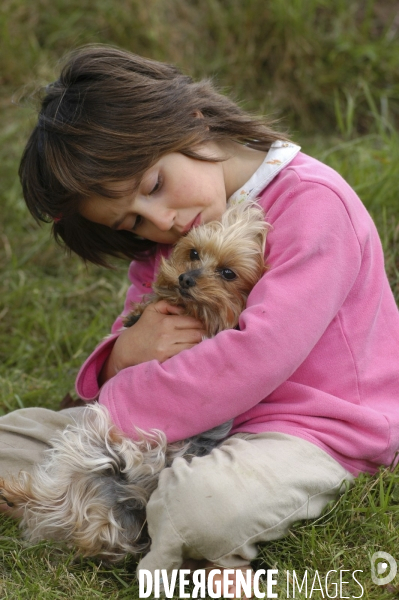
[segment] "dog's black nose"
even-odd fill
[[[196,281],[194,277],[188,272],[189,273],[184,273],[179,276],[178,281],[179,279],[179,284],[182,289],[187,289],[196,285]]]

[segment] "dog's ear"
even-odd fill
[[[263,225],[263,227],[258,230],[256,236],[256,238],[259,244],[261,254],[264,256],[266,249],[266,242],[267,234],[270,229],[270,227],[264,220]]]
[[[271,227],[265,220],[265,215],[261,206],[255,201],[248,201],[229,207],[222,216],[221,222],[223,227],[230,228],[239,237],[246,238],[251,242],[255,242],[259,245],[260,253],[264,256],[266,241],[267,234]]]

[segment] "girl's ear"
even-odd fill
[[[205,118],[202,112],[198,109],[194,111],[193,115],[195,118],[204,119],[206,119]],[[209,130],[209,126],[206,126],[206,129]]]

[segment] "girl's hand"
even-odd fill
[[[165,300],[148,305],[140,317],[136,324],[122,332],[115,343],[112,351],[104,365],[100,374],[99,380],[100,386],[124,368],[135,365],[155,359],[162,362],[184,350],[192,347],[199,343],[205,333],[201,323],[194,318],[182,315],[183,308],[169,305]]]

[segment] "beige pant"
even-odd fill
[[[57,430],[61,430],[74,421],[73,417],[78,418],[81,407],[66,409],[58,412],[43,408],[35,407],[17,410],[0,418],[0,477],[17,476],[21,469],[30,472],[35,465],[43,460],[44,451],[50,447],[49,441],[55,434]]]
[[[148,526],[152,542],[150,551],[139,563],[137,570],[178,569],[186,558],[205,559],[229,568],[246,565],[257,556],[257,544],[283,537],[295,521],[317,518],[329,503],[355,478],[326,453],[311,443],[292,436],[278,433],[234,435],[208,456],[193,459],[189,464],[182,458],[175,459],[171,467],[162,472],[157,490],[152,494],[147,509]]]
[[[178,569],[186,558],[206,559],[227,567],[243,566],[256,557],[258,543],[283,537],[295,521],[319,517],[328,502],[334,499],[345,486],[345,482],[352,483],[353,476],[322,450],[307,441],[288,435],[276,433],[266,433],[257,435],[243,434],[233,436],[207,456],[193,459],[190,464],[181,458],[175,459],[172,466],[162,472],[157,490],[152,494],[147,509],[148,525],[152,543],[150,551],[140,562],[138,568],[151,570],[160,569]],[[0,418],[0,476],[17,475],[21,469],[30,471],[35,464],[42,461],[44,452],[49,446],[49,441],[57,431],[79,418],[81,407],[56,412],[42,408],[28,408],[19,410]]]

